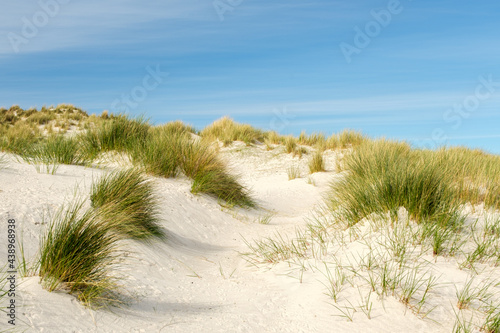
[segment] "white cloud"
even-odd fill
[[[173,21],[178,20],[195,21],[208,20],[212,14],[210,2],[199,0],[184,1],[178,0],[161,1],[157,0],[147,2],[115,0],[102,1],[92,0],[83,2],[71,1],[66,4],[59,4],[58,8],[50,7],[48,16],[40,4],[57,0],[42,0],[27,6],[23,3],[11,2],[2,6],[3,13],[0,17],[0,54],[15,54],[9,34],[13,33],[25,39],[27,43],[18,44],[19,51],[25,53],[57,50],[79,46],[80,47],[122,42],[127,39],[127,34],[123,29],[142,29],[145,25],[158,21]],[[27,26],[26,20],[35,25],[37,33],[23,34],[23,27]],[[40,19],[38,26],[34,24]]]

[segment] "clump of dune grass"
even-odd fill
[[[323,145],[326,143],[326,138],[324,134],[322,133],[312,133],[311,135],[307,135],[304,131],[299,135],[298,139],[298,143],[302,145],[312,146]]]
[[[230,205],[234,205],[244,207],[254,207],[255,203],[244,186],[239,183],[237,177],[229,173],[225,164],[219,158],[216,152],[211,145],[203,141],[193,141],[185,138],[181,145],[181,154],[180,167],[184,174],[193,179],[192,190],[193,193],[205,193],[216,197],[226,202]]]
[[[134,140],[129,146],[128,151],[134,164],[140,167],[148,173],[157,176],[169,178],[178,176],[180,169],[182,145],[187,143],[187,139],[185,133],[173,129],[169,127],[160,127],[158,128],[152,128],[145,139]]]
[[[125,115],[118,115],[106,120],[99,121],[94,127],[88,129],[82,139],[87,141],[88,145],[94,148],[95,151],[115,151],[124,152],[135,142],[147,139],[148,133],[150,126],[146,120],[140,117],[135,119],[131,119]]]
[[[0,110],[0,123],[5,124],[12,124],[12,125],[16,123],[20,117],[20,114],[19,114],[22,110],[19,106],[15,105],[8,109],[2,108]]]
[[[300,178],[300,168],[296,165],[291,165],[287,170],[288,180],[292,180],[298,178]]]
[[[118,244],[119,237],[110,231],[109,225],[101,222],[98,216],[91,210],[82,213],[82,203],[77,203],[69,206],[66,210],[61,209],[56,215],[45,234],[41,239],[39,262],[39,274],[42,286],[49,291],[64,290],[76,296],[83,304],[93,307],[99,307],[119,302],[117,295],[118,285],[117,277],[112,274],[112,269],[119,259]]]
[[[54,112],[33,112],[35,113],[30,113],[30,115],[26,118],[26,122],[35,124],[39,125],[43,125],[47,124],[51,121],[57,119],[57,114]]]
[[[76,165],[84,165],[90,163],[95,156],[89,154],[85,154],[81,148],[80,143],[77,139],[55,134],[25,149],[21,153],[21,157],[28,163],[35,165],[35,166],[40,173],[42,166],[45,166],[47,173],[55,173],[59,164]]]
[[[405,207],[409,213],[410,217],[419,221],[431,221],[438,220],[444,216],[456,216],[459,206],[450,176],[435,160],[427,158],[414,151],[406,144],[381,140],[366,143],[359,147],[351,154],[346,157],[345,162],[346,168],[350,172],[345,178],[332,183],[329,203],[332,209],[336,211],[339,217],[347,221],[350,225],[354,225],[362,219],[374,213],[381,216],[388,212],[393,216],[397,216],[397,212],[400,207]]]
[[[286,136],[284,140],[285,149],[286,153],[291,153],[295,151],[297,147],[297,139],[295,138],[291,135],[287,136]]]
[[[24,122],[19,122],[13,125],[5,124],[2,126],[0,121],[0,150],[7,151],[16,154],[21,154],[25,151],[30,147],[40,141],[42,137],[41,131],[37,127],[33,125],[28,124]]]
[[[310,173],[321,172],[325,171],[325,165],[322,153],[320,151],[316,151],[310,160],[308,165]]]
[[[325,142],[324,147],[327,149],[335,150],[336,149],[354,148],[368,141],[368,140],[364,135],[359,132],[352,130],[346,129],[339,133],[331,135]]]
[[[137,169],[129,169],[108,174],[96,182],[93,183],[90,197],[92,205],[104,223],[110,224],[115,232],[134,239],[147,240],[153,237],[164,238],[165,234],[159,223],[158,216],[158,202],[155,198],[152,184]]]
[[[445,167],[452,176],[459,192],[459,196],[463,202],[469,202],[473,204],[484,202],[487,207],[491,207],[496,209],[500,209],[500,156],[488,154],[480,150],[461,147],[454,147],[452,148],[442,148],[435,152],[426,152],[429,154],[434,154],[438,162]]]
[[[239,124],[227,116],[217,120],[203,129],[200,133],[200,136],[211,141],[216,140],[220,140],[226,146],[235,141],[243,141],[248,145],[256,142],[257,141],[263,141],[264,137],[264,133],[261,131],[247,124]]]
[[[177,177],[181,172],[193,180],[192,193],[206,193],[226,202],[230,205],[235,205],[245,207],[254,207],[255,203],[250,197],[245,187],[238,183],[237,178],[229,173],[226,166],[219,158],[216,151],[206,140],[196,140],[191,137],[189,127],[183,127],[175,123],[168,126],[164,126],[152,129],[145,141],[136,142],[129,151],[135,164],[139,166],[147,172],[154,175],[164,177]]]
[[[297,145],[293,151],[293,155],[294,157],[297,156],[300,158],[298,159],[302,158],[303,155],[308,154],[308,150],[304,147],[300,146]]]
[[[282,137],[275,131],[269,131],[265,133],[265,139],[271,144],[280,144],[282,141]]]
[[[251,208],[256,206],[256,204],[247,191],[245,187],[238,182],[237,177],[230,174],[223,168],[217,169],[207,170],[199,173],[194,176],[191,192],[195,194],[198,193],[205,193],[216,197],[224,201],[231,206],[240,206],[246,208]]]
[[[212,170],[221,170],[225,168],[225,166],[219,158],[216,150],[206,141],[193,141],[188,138],[184,138],[184,139],[180,146],[180,168],[185,175],[193,179],[199,174]]]

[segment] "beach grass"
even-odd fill
[[[213,122],[213,123],[207,126],[200,132],[200,136],[211,141],[218,140],[222,142],[226,146],[235,141],[243,141],[248,145],[258,142],[256,141],[263,142],[265,136],[264,132],[247,124],[241,124],[226,116]]]
[[[147,120],[142,117],[132,118],[125,115],[114,115],[108,119],[99,121],[98,121],[86,131],[82,138],[88,142],[88,146],[99,152],[114,151],[124,152],[128,150],[130,146],[136,142],[147,138],[150,126]]]
[[[118,282],[117,277],[112,274],[113,268],[118,261],[119,256],[118,247],[118,242],[120,238],[110,231],[109,225],[102,222],[93,210],[82,211],[82,202],[70,204],[67,208],[62,207],[54,217],[41,240],[39,256],[39,274],[42,286],[49,291],[60,290],[65,290],[74,295],[86,306],[97,308],[118,302],[117,296]]]
[[[317,150],[312,156],[308,164],[309,170],[311,174],[317,172],[324,172],[325,170],[325,163],[321,151]]]
[[[345,158],[345,168],[350,171],[344,178],[339,181],[332,183],[329,200],[330,207],[337,212],[338,217],[347,221],[350,225],[354,225],[362,219],[374,213],[382,216],[388,212],[395,217],[399,208],[404,207],[408,210],[410,217],[419,221],[435,221],[440,219],[444,216],[456,216],[460,203],[457,199],[452,177],[435,159],[429,158],[412,150],[407,144],[403,143],[384,140],[376,140],[360,146]]]
[[[93,207],[103,223],[107,223],[112,227],[114,231],[126,237],[141,240],[149,240],[155,237],[161,239],[165,239],[165,233],[158,218],[159,202],[156,200],[152,183],[137,169],[129,169],[110,173],[102,177],[97,181],[93,183],[90,198]]]
[[[239,206],[245,208],[251,208],[256,207],[256,202],[251,197],[245,187],[239,183],[237,177],[230,174],[222,168],[218,169],[206,170],[195,175],[193,181],[191,190],[193,194],[200,193],[204,193],[215,197],[226,202],[228,204],[232,206]]]
[[[25,149],[21,154],[21,156],[27,163],[35,165],[40,173],[40,167],[45,166],[47,173],[55,173],[59,164],[76,165],[84,165],[92,162],[95,157],[95,154],[87,154],[86,150],[82,149],[81,143],[77,138],[54,134]]]

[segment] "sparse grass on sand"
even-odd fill
[[[129,169],[108,174],[93,184],[90,197],[92,205],[103,222],[109,224],[115,232],[130,238],[142,240],[148,240],[154,237],[160,238],[165,238],[165,234],[159,223],[158,216],[159,204],[155,198],[152,184],[137,170],[133,169]]]
[[[39,257],[39,274],[42,286],[49,291],[60,290],[66,290],[70,293],[76,295],[82,303],[95,308],[119,302],[116,291],[118,290],[117,277],[112,274],[113,268],[119,259],[118,244],[120,237],[110,231],[110,225],[102,222],[92,209],[82,213],[82,203],[75,203],[66,209],[62,208],[55,216],[41,241]]]
[[[296,165],[290,165],[287,170],[288,180],[292,180],[298,178],[300,178],[300,168]]]

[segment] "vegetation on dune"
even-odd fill
[[[2,125],[0,124],[0,149],[3,151],[9,152],[20,155],[24,152],[31,146],[42,140],[42,136],[41,132],[38,127],[32,126],[22,122],[20,122],[13,125],[6,124]]]
[[[377,140],[360,146],[345,158],[345,167],[349,172],[344,178],[332,184],[329,201],[330,207],[335,211],[339,218],[348,221],[349,225],[354,225],[362,219],[374,213],[381,216],[389,212],[395,218],[400,207],[404,207],[408,210],[410,217],[422,221],[440,219],[444,216],[455,215],[459,206],[459,202],[456,197],[452,179],[445,169],[434,159],[428,157],[418,151],[412,151],[408,144],[383,140]]]
[[[235,141],[243,141],[248,145],[258,141],[262,142],[265,138],[265,133],[262,131],[247,124],[241,124],[234,122],[230,117],[223,117],[204,128],[200,133],[200,136],[211,141],[219,140],[226,146]]]
[[[89,306],[98,307],[117,302],[117,278],[112,273],[112,268],[118,263],[118,245],[119,237],[110,230],[110,225],[101,221],[92,209],[82,213],[82,202],[72,205],[66,209],[62,208],[54,218],[45,234],[41,239],[38,270],[42,285],[47,291],[66,290],[70,293],[76,295],[81,302]]]
[[[316,151],[310,160],[308,165],[310,173],[321,172],[325,171],[325,165],[323,157],[323,155],[320,151]]]
[[[51,135],[45,139],[24,148],[20,155],[26,162],[34,165],[39,169],[42,165],[47,167],[47,172],[54,174],[59,164],[78,165],[83,165],[91,163],[95,157],[95,154],[89,153],[81,147],[81,141],[73,137],[67,137],[60,135]]]
[[[123,152],[128,150],[130,146],[138,141],[146,140],[150,126],[146,120],[140,117],[135,119],[131,119],[124,115],[117,115],[107,120],[98,122],[95,127],[89,128],[82,137],[87,143],[89,147],[93,147],[95,151],[103,152],[110,151],[116,151]]]
[[[487,207],[500,208],[500,156],[488,154],[480,150],[473,150],[462,147],[455,147],[451,148],[441,148],[435,152],[429,151],[424,152],[428,155],[433,155],[437,164],[445,168],[452,177],[459,196],[462,202],[469,202],[476,204],[484,202]]]
[[[342,149],[341,175],[331,184],[325,212],[292,239],[277,235],[249,245],[251,251],[247,256],[250,262],[275,263],[286,260],[301,271],[299,279],[311,264],[308,259],[323,260],[326,292],[344,318],[353,321],[353,308],[337,306],[347,285],[356,286],[364,304],[356,306],[370,319],[372,292],[379,300],[392,295],[417,315],[427,316],[427,304],[438,279],[429,267],[428,256],[454,256],[459,267],[477,274],[476,265],[488,263],[494,266],[499,264],[500,222],[497,211],[478,222],[471,222],[464,217],[464,203],[483,204],[487,208],[500,209],[500,157],[461,147],[432,150],[413,149],[408,143],[383,140],[370,140],[358,132],[347,130],[329,137],[319,133],[282,136],[275,132],[265,132],[224,117],[203,129],[197,137],[195,129],[179,121],[156,126],[143,119],[103,112],[101,116],[89,115],[69,104],[55,107],[24,110],[16,106],[0,110],[0,150],[18,154],[25,161],[54,173],[59,164],[89,165],[103,152],[117,152],[129,156],[134,168],[110,173],[93,183],[90,195],[91,207],[84,212],[81,202],[61,209],[51,222],[42,238],[36,267],[43,287],[49,290],[66,290],[88,306],[98,307],[119,302],[119,277],[112,272],[120,257],[119,244],[125,238],[147,241],[166,238],[158,218],[159,203],[155,197],[152,183],[144,173],[159,177],[176,177],[184,175],[192,180],[191,193],[207,193],[231,206],[256,207],[256,202],[219,156],[219,141],[226,146],[237,140],[250,144],[263,142],[270,151],[279,145],[281,150],[299,157],[312,151],[308,164],[310,173],[325,171],[324,151]],[[481,329],[487,332],[497,332],[500,325],[500,312],[489,292],[493,284],[474,284],[471,278],[456,293],[458,311],[476,308],[485,315]],[[287,170],[289,180],[300,177],[300,167],[292,163]],[[331,263],[332,253],[346,253],[347,261]],[[349,246],[355,240],[366,250],[367,255]],[[258,218],[258,223],[269,224],[272,214]],[[2,288],[5,278],[0,275],[0,300],[4,295]],[[65,133],[70,128],[79,129],[80,133]],[[457,314],[457,327],[465,327],[461,320]],[[356,224],[364,219],[364,229]]]
[[[239,183],[236,177],[232,176],[223,169],[208,169],[196,174],[193,179],[192,190],[193,193],[205,193],[216,197],[224,201],[230,205],[234,205],[238,206],[251,208],[256,206],[255,202],[251,199],[244,186]]]
[[[181,146],[186,138],[184,133],[170,132],[168,128],[152,128],[145,139],[135,140],[129,146],[128,151],[134,164],[140,167],[149,174],[161,177],[174,177],[178,176],[181,157],[180,156]]]
[[[246,190],[238,181],[236,177],[229,173],[226,166],[220,159],[216,151],[208,141],[192,138],[192,129],[177,122],[150,129],[147,139],[135,142],[129,150],[133,161],[147,172],[154,175],[164,177],[176,177],[181,172],[193,180],[192,192],[212,195],[232,205],[238,205],[244,207],[252,207],[254,204]]]
[[[93,183],[90,197],[93,207],[103,222],[109,224],[115,232],[134,239],[147,240],[153,237],[164,238],[165,234],[158,221],[159,202],[155,198],[152,184],[137,169],[129,169],[108,174],[97,181]]]
[[[209,125],[200,132],[201,139],[194,136],[195,130],[179,121],[153,127],[143,118],[132,119],[124,115],[116,115],[103,112],[101,116],[89,115],[82,110],[71,105],[44,107],[39,111],[34,109],[24,110],[17,106],[0,110],[0,149],[14,153],[38,167],[45,165],[48,172],[55,172],[59,164],[87,165],[93,162],[101,152],[117,151],[129,155],[134,164],[150,174],[163,177],[175,177],[182,173],[196,181],[192,190],[199,192],[206,188],[206,182],[226,175],[222,183],[227,185],[237,183],[236,177],[230,175],[210,142],[221,141],[226,145],[238,139],[248,144],[264,142],[269,150],[274,149],[271,145],[282,144],[286,152],[300,157],[310,151],[304,146],[310,146],[316,149],[309,163],[310,173],[324,170],[321,152],[328,149],[354,148],[353,153],[347,153],[341,169],[350,170],[349,175],[343,182],[346,198],[332,198],[332,203],[343,207],[350,219],[357,219],[368,214],[385,210],[394,211],[398,204],[408,205],[414,214],[420,218],[437,215],[433,212],[445,209],[446,196],[450,196],[450,201],[478,203],[483,202],[489,207],[499,207],[500,197],[500,184],[499,157],[463,148],[444,148],[437,151],[413,150],[405,144],[370,140],[358,132],[346,130],[328,137],[321,133],[307,135],[304,131],[297,137],[280,135],[274,131],[266,132],[224,117]],[[85,127],[84,131],[72,137],[62,136],[70,126]],[[394,200],[390,196],[406,198],[410,195],[421,198]],[[362,190],[366,184],[372,184],[369,191]],[[368,147],[374,148],[378,153],[370,153]],[[207,193],[225,193],[211,189]],[[238,192],[237,187],[225,192]],[[352,207],[346,203],[352,200]],[[404,194],[399,196],[392,193]]]
[[[388,212],[394,217],[399,207],[406,207],[411,217],[419,221],[436,220],[442,221],[444,217],[456,216],[461,205],[468,202],[475,203],[484,202],[487,207],[498,208],[500,203],[498,189],[500,170],[500,159],[496,156],[462,148],[442,149],[435,151],[413,149],[406,143],[383,140],[367,141],[345,157],[344,163],[348,173],[345,178],[332,184],[329,204],[339,217],[348,221],[352,225],[373,213],[384,214]]]

